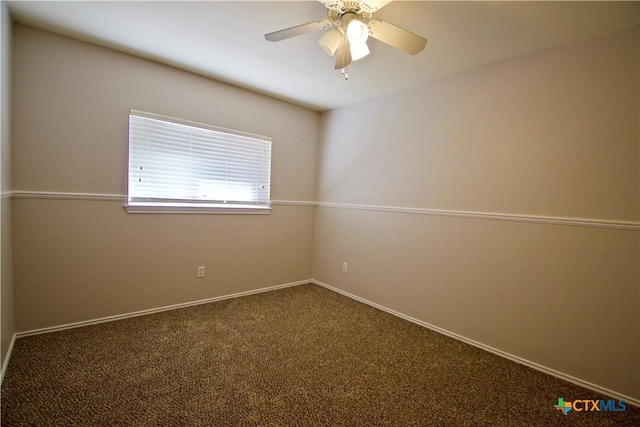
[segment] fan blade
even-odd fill
[[[332,25],[329,19],[323,19],[282,30],[270,33],[265,35],[265,39],[269,41],[276,42],[287,39],[291,38],[311,32],[326,29]]]
[[[389,23],[378,19],[372,19],[369,23],[370,36],[397,49],[401,50],[409,54],[414,55],[422,51],[425,47],[427,43],[427,39]]]
[[[341,0],[317,0],[321,3],[328,9],[332,9],[339,10],[341,9]]]
[[[342,41],[340,44],[336,53],[335,69],[342,69],[348,66],[352,61],[350,45],[348,38],[344,35]]]
[[[367,12],[373,13],[374,12],[382,8],[393,1],[394,0],[363,0],[360,5],[361,9]]]

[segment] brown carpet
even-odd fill
[[[2,426],[407,426],[624,426],[640,426],[640,409],[628,405],[625,412],[569,412],[566,416],[554,409],[557,400],[609,399],[590,391],[504,359],[314,285],[305,285],[244,297],[118,321],[17,339],[2,388]]]

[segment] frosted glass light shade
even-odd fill
[[[333,28],[333,29],[324,34],[322,38],[318,42],[322,49],[328,54],[332,56],[334,55],[339,46],[343,36],[341,32],[337,28]]]
[[[348,24],[346,33],[349,41],[352,60],[355,61],[368,55],[370,52],[366,42],[368,38],[368,27],[364,23],[357,19],[352,19]]]
[[[357,19],[352,19],[347,26],[347,36],[350,43],[365,43],[368,37],[368,27],[362,22]]]
[[[366,56],[370,53],[370,51],[365,41],[361,43],[351,43],[350,48],[351,48],[351,52],[352,60],[355,61],[362,58]]]

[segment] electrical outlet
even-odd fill
[[[342,267],[342,271],[346,273],[348,272],[348,264],[347,262],[343,262]]]
[[[198,266],[197,269],[197,276],[198,278],[202,278],[205,277],[205,267],[203,266]]]

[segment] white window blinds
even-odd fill
[[[132,110],[129,116],[129,162],[128,205],[157,206],[170,206],[259,207],[269,207],[270,197],[271,142],[270,138],[173,118]]]

